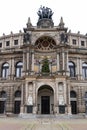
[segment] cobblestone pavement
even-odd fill
[[[87,130],[87,119],[60,119],[48,118],[50,119],[44,118],[30,119],[14,118],[0,118],[0,130]]]

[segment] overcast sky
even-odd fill
[[[79,30],[81,34],[86,34],[87,32],[87,0],[0,0],[0,35],[1,37],[4,32],[7,36],[8,33],[9,35],[12,30],[14,34],[15,33],[18,33],[20,29],[21,30],[23,31],[23,28],[27,26],[26,25],[28,17],[30,17],[33,25],[36,26],[36,25],[38,18],[37,12],[41,5],[47,7],[51,8],[54,13],[53,16],[54,25],[57,26],[59,23],[61,15],[62,16],[64,20],[65,26],[69,28],[67,29],[70,30],[75,33],[77,33]]]

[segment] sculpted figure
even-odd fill
[[[24,40],[25,44],[26,42],[30,42],[30,34],[29,33],[25,33],[24,36],[23,42]]]
[[[42,7],[42,5],[37,13],[39,17],[39,19],[45,18],[52,19],[52,17],[53,13],[51,9],[47,7],[45,9],[45,6]]]
[[[60,39],[62,43],[63,41],[65,44],[68,40],[68,35],[63,33],[60,35]]]

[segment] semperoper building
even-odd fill
[[[73,33],[67,29],[64,24],[63,19],[61,16],[60,23],[55,27],[52,17],[53,13],[51,9],[43,6],[39,8],[38,15],[38,19],[36,27],[32,25],[30,18],[28,18],[27,27],[23,28],[24,32],[18,31],[20,32],[14,35],[12,31],[10,35],[3,34],[0,38],[0,114],[32,114],[36,115],[43,114],[51,114],[55,115],[64,114],[72,114],[85,113],[87,101],[86,102],[87,92],[87,35],[83,35],[79,33]]]

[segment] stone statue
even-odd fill
[[[24,35],[23,42],[26,42],[24,43],[29,42],[31,41],[30,38],[30,34],[29,33],[25,33]]]
[[[60,33],[60,38],[61,42],[65,43],[68,42],[68,35],[64,33],[62,33],[61,35]]]
[[[43,18],[53,19],[52,18],[53,13],[52,10],[50,8],[43,6],[42,8],[42,5],[37,13],[39,17],[39,20]]]

